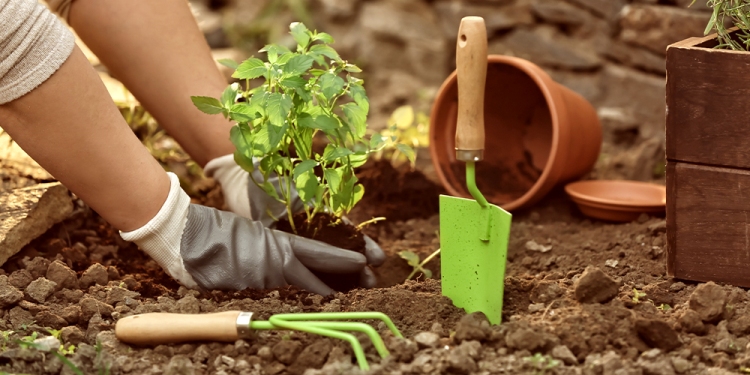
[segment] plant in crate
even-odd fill
[[[295,52],[280,45],[268,45],[259,51],[267,54],[267,62],[251,57],[235,67],[234,77],[244,81],[244,85],[235,83],[227,87],[220,98],[192,97],[194,104],[205,113],[221,114],[237,123],[231,130],[230,139],[236,147],[235,160],[244,169],[251,174],[257,169],[264,178],[251,180],[269,195],[286,205],[286,218],[273,218],[280,221],[276,227],[304,236],[324,241],[343,248],[364,247],[362,235],[353,227],[342,222],[342,217],[352,209],[363,196],[365,188],[356,181],[355,169],[365,163],[369,154],[379,151],[386,143],[380,133],[365,139],[369,101],[361,79],[354,75],[362,71],[356,66],[342,59],[330,45],[334,42],[330,34],[308,30],[303,23],[292,23],[289,29],[297,44]],[[321,153],[313,148],[313,138],[321,133],[328,142]],[[304,205],[303,213],[296,213],[294,206],[295,190]],[[334,228],[345,232],[329,235],[322,233]],[[269,180],[275,176],[279,177],[278,190]],[[262,82],[255,87],[250,87],[256,78]],[[354,238],[357,244],[345,243]]]

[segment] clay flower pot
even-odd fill
[[[484,160],[477,164],[476,175],[478,188],[491,203],[502,206],[505,210],[514,210],[530,206],[540,200],[556,185],[582,176],[591,170],[599,155],[602,138],[601,124],[592,105],[578,94],[555,82],[535,64],[518,58],[490,54],[488,62],[484,104],[486,141]],[[465,182],[465,164],[455,159],[455,134],[457,115],[457,80],[455,70],[443,84],[433,105],[430,120],[430,151],[437,175],[450,195],[470,198]]]

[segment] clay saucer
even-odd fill
[[[613,180],[591,180],[587,181],[578,181],[565,185],[566,192],[577,205],[583,214],[599,219],[622,222],[632,221],[638,218],[640,214],[645,213],[656,214],[664,212],[666,203],[666,188],[663,186],[644,182]]]

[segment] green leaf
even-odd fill
[[[327,33],[323,32],[321,32],[314,35],[313,34],[312,40],[317,41],[319,40],[327,44],[331,44],[335,42],[332,36]]]
[[[229,115],[232,120],[239,122],[246,122],[251,121],[256,118],[258,113],[257,109],[250,105],[245,102],[239,102],[241,103],[236,103],[231,106],[229,111]]]
[[[326,73],[326,70],[318,69],[311,69],[309,72],[311,75],[317,77],[322,75]]]
[[[396,109],[392,114],[389,122],[394,125],[399,129],[405,129],[410,128],[413,123],[415,118],[413,108],[407,104]]]
[[[363,137],[366,131],[366,123],[367,111],[355,103],[347,103],[341,106],[341,107],[351,127],[353,127],[352,131],[356,134],[357,138]]]
[[[397,254],[403,259],[406,260],[409,266],[414,267],[419,266],[420,262],[419,256],[413,252],[411,251],[402,251]]]
[[[226,58],[222,59],[217,60],[217,62],[224,66],[228,67],[228,68],[236,70],[238,68],[239,64],[239,63],[232,59]]]
[[[299,22],[294,22],[290,24],[290,32],[299,46],[300,46],[304,49],[309,45],[310,39],[309,31],[303,23]]]
[[[284,75],[292,75],[296,76],[304,74],[307,70],[311,68],[313,62],[313,58],[309,56],[305,55],[295,55],[284,65],[283,69]]]
[[[261,52],[266,52],[268,56],[268,61],[273,64],[273,63],[277,62],[278,55],[283,55],[287,53],[292,52],[289,49],[283,46],[275,44],[268,44],[258,51]]]
[[[302,113],[298,118],[298,123],[299,125],[307,128],[324,130],[324,132],[328,132],[333,130],[339,127],[339,124],[337,120],[327,115],[321,115],[314,118],[306,113]]]
[[[255,58],[249,58],[240,64],[232,75],[233,78],[242,79],[254,79],[262,76],[267,73],[268,69],[264,62],[259,59]]]
[[[215,114],[222,113],[224,109],[221,102],[215,98],[204,96],[191,96],[191,100],[196,107],[203,112],[209,114]]]
[[[344,68],[346,71],[354,73],[359,73],[363,71],[357,66],[352,64],[351,64],[346,64]]]
[[[247,124],[240,124],[233,126],[230,130],[230,139],[238,152],[247,159],[251,158],[253,154],[253,142],[257,135],[252,133],[252,131]],[[253,168],[252,165],[248,166],[252,172]],[[249,170],[247,169],[243,167],[243,169]]]
[[[349,158],[350,164],[352,168],[356,168],[361,166],[365,164],[367,160],[369,155],[365,152],[361,152],[359,153],[355,153],[349,156]]]
[[[292,107],[292,101],[289,95],[278,93],[269,93],[267,101],[267,108],[269,120],[271,124],[277,127],[282,127],[285,123]]]
[[[309,53],[315,56],[324,56],[335,61],[340,61],[341,59],[338,53],[331,47],[327,45],[321,44],[316,44],[311,47]]]
[[[308,81],[301,77],[297,76],[292,76],[290,77],[285,77],[280,80],[280,83],[283,87],[291,89],[303,89]]]
[[[340,189],[341,182],[342,178],[342,172],[338,169],[327,169],[324,171],[324,175],[327,182],[328,187],[333,194],[337,193]]]
[[[354,154],[351,150],[345,147],[341,146],[335,146],[331,144],[326,146],[324,151],[323,158],[326,161],[332,161]]]
[[[317,177],[313,172],[312,169],[305,172],[299,174],[299,176],[296,175],[296,168],[295,170],[295,186],[300,198],[304,203],[308,203],[316,199],[317,194],[319,185]]]
[[[234,159],[238,166],[249,173],[251,173],[255,170],[254,165],[252,158],[246,156],[238,150],[235,150],[234,155]]]
[[[319,82],[320,87],[321,91],[325,98],[329,100],[340,93],[343,88],[346,82],[341,78],[331,73],[326,73],[320,77]]]
[[[365,190],[364,186],[362,184],[358,184],[354,186],[352,193],[352,199],[349,207],[350,209],[354,207],[362,198],[364,194]]]
[[[365,88],[360,85],[362,84],[350,84],[349,91],[349,95],[355,102],[358,105],[366,112],[369,112],[369,100],[366,94]]]
[[[317,162],[313,160],[306,160],[301,162],[296,165],[293,171],[293,175],[295,180],[302,174],[307,172],[313,170],[314,167],[318,165],[318,162]]]
[[[226,88],[223,92],[221,98],[221,102],[224,107],[231,107],[235,102],[238,93],[239,87],[238,83],[233,83]]]
[[[270,196],[278,200],[280,199],[280,198],[276,189],[273,185],[273,184],[268,181],[264,181],[261,185],[261,188]]]
[[[376,133],[371,136],[370,141],[370,149],[375,150],[376,150],[385,145],[385,141],[381,133]]]
[[[411,163],[414,164],[415,162],[416,157],[415,152],[411,147],[405,144],[400,143],[396,145],[397,149],[406,156]]]

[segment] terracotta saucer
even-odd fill
[[[590,180],[573,182],[565,186],[566,192],[577,205],[583,214],[599,219],[624,222],[636,220],[641,213],[648,213],[655,214],[664,212],[666,203],[666,187],[659,185],[634,181],[610,180]]]

